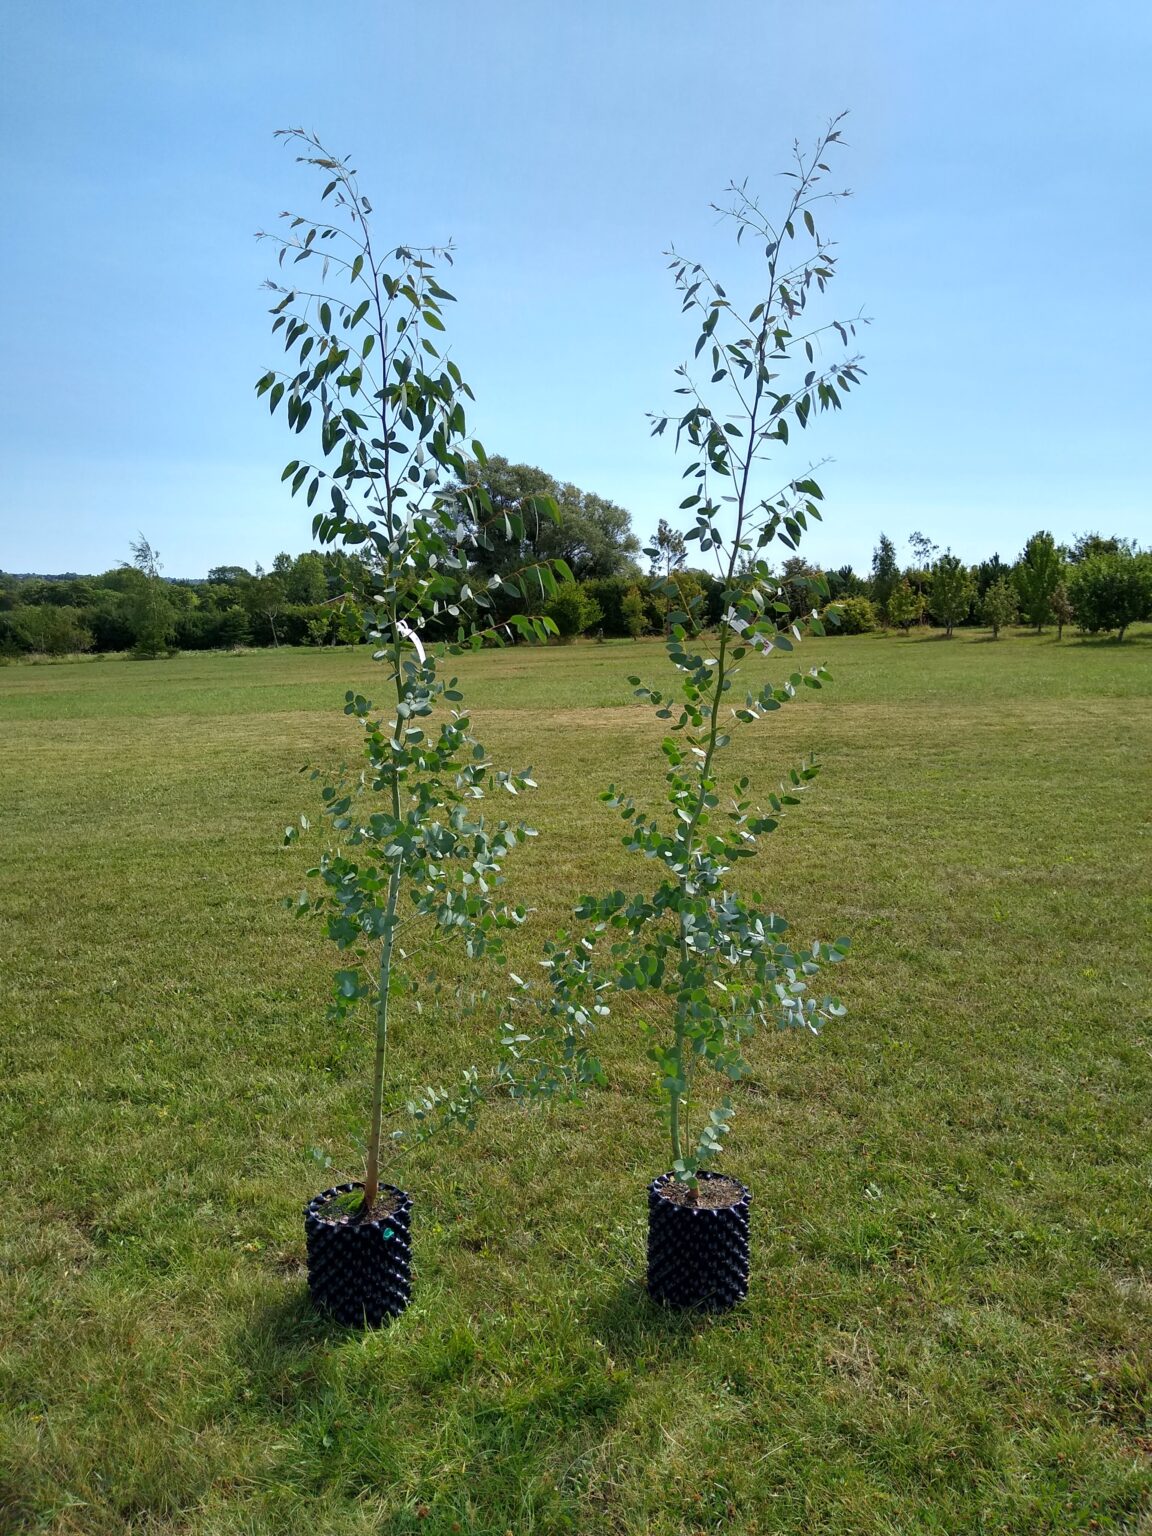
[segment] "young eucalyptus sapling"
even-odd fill
[[[281,267],[319,266],[319,288],[274,282],[273,331],[282,333],[287,370],[268,370],[256,384],[274,414],[283,402],[290,428],[301,435],[313,420],[319,429],[322,463],[293,458],[281,477],[314,505],[313,537],[356,547],[367,577],[350,599],[359,607],[383,671],[384,706],[350,690],[343,709],[363,731],[360,768],[322,786],[323,811],[338,841],[309,873],[322,885],[318,897],[303,891],[289,904],[300,916],[320,915],[346,963],[335,973],[332,1018],[366,1002],[374,1012],[376,1040],[361,1211],[371,1213],[380,1185],[388,1050],[393,1003],[418,991],[416,967],[405,968],[414,941],[433,946],[458,938],[471,956],[498,953],[506,930],[523,919],[523,910],[499,900],[503,858],[532,829],[480,815],[479,803],[495,789],[516,796],[533,786],[530,773],[498,771],[475,736],[455,678],[442,675],[444,654],[481,643],[486,611],[497,593],[518,600],[531,580],[544,600],[558,590],[552,567],[541,564],[479,580],[471,573],[475,553],[495,539],[523,541],[522,508],[494,508],[469,471],[472,460],[485,461],[481,443],[468,440],[465,403],[473,397],[455,362],[444,355],[445,307],[454,300],[437,275],[453,259],[447,247],[376,249],[370,206],[347,159],[337,159],[303,130],[285,130],[299,161],[323,172],[329,218],[284,214],[287,232],[273,237]],[[457,1095],[428,1088],[407,1106],[419,1124],[469,1122],[486,1088],[470,1068]],[[514,617],[511,627],[539,638],[554,630],[548,620]],[[555,517],[549,498],[531,498],[533,516]]]
[[[783,217],[773,223],[743,185],[729,187],[733,203],[719,210],[735,223],[737,241],[762,248],[764,267],[758,301],[742,312],[709,271],[671,251],[671,268],[683,308],[698,324],[694,365],[677,369],[683,411],[653,419],[655,436],[674,426],[676,446],[691,450],[681,511],[692,516],[683,541],[715,559],[723,585],[721,621],[711,635],[701,633],[701,597],[674,607],[666,648],[677,682],[664,689],[629,680],[670,732],[663,741],[666,792],[662,811],[648,811],[615,785],[601,796],[626,822],[625,847],[655,863],[656,884],[629,896],[620,890],[583,898],[576,913],[587,925],[583,940],[552,956],[553,980],[563,982],[573,1032],[605,1010],[609,991],[630,991],[651,999],[652,1015],[671,1014],[669,1029],[652,1025],[650,1054],[658,1070],[675,1175],[690,1186],[721,1150],[734,1109],[729,1095],[712,1107],[698,1106],[698,1076],[707,1067],[734,1083],[747,1072],[743,1043],[764,1022],[813,1030],[844,1011],[835,998],[808,990],[817,973],[843,959],[849,941],[794,946],[778,913],[733,888],[733,869],[750,858],[818,771],[814,761],[800,762],[761,808],[746,774],[724,783],[721,764],[736,734],[829,680],[823,667],[764,681],[762,665],[790,655],[805,631],[824,634],[816,606],[829,595],[822,576],[774,577],[766,555],[774,542],[795,553],[810,519],[819,519],[820,488],[809,472],[766,495],[759,489],[760,469],[821,411],[836,410],[862,373],[857,357],[840,355],[855,334],[855,322],[808,321],[807,310],[834,276],[835,260],[816,223],[818,204],[842,195],[824,190],[827,152],[841,140],[836,119],[809,156],[798,149]],[[655,566],[666,565],[667,537],[647,552]],[[742,696],[736,690],[738,673],[756,662]],[[794,620],[796,587],[803,589],[805,615]],[[823,359],[829,342],[838,347],[835,361]],[[675,602],[679,589],[668,579],[666,593]]]
[[[175,611],[166,590],[159,553],[141,532],[138,540],[129,542],[133,561],[123,563],[123,568],[137,571],[139,584],[132,591],[129,610],[135,635],[133,653],[140,657],[155,657],[170,653],[170,643],[174,633]]]

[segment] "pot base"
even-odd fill
[[[669,1199],[665,1190],[677,1182],[674,1174],[668,1172],[654,1180],[648,1188],[649,1219],[647,1288],[652,1299],[667,1306],[717,1311],[729,1310],[747,1296],[749,1273],[749,1222],[750,1192],[741,1184],[738,1202],[720,1207],[688,1206]],[[728,1176],[704,1171],[697,1176],[702,1181]]]
[[[364,1188],[354,1181],[323,1192],[310,1201],[304,1211],[309,1288],[315,1306],[348,1327],[377,1327],[401,1314],[409,1303],[411,1291],[410,1195],[392,1186],[380,1187],[397,1197],[394,1210],[389,1215],[359,1219],[345,1215],[327,1220],[324,1210],[336,1196]]]

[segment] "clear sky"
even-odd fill
[[[729,180],[746,178],[771,203],[793,138],[812,140],[833,113],[851,109],[836,174],[855,194],[826,221],[839,240],[838,310],[872,317],[863,345],[869,377],[840,414],[811,431],[785,475],[826,454],[827,523],[804,547],[819,561],[866,568],[881,528],[908,559],[907,534],[919,528],[968,559],[1014,555],[1041,526],[1063,539],[1090,527],[1151,541],[1152,8],[1145,1],[993,0],[623,0],[435,0],[316,5],[294,0],[104,0],[7,0],[0,85],[6,236],[0,244],[4,365],[0,373],[0,570],[99,571],[124,560],[139,529],[160,549],[167,575],[191,576],[308,547],[309,517],[278,478],[297,443],[254,397],[253,382],[276,359],[261,284],[273,254],[252,237],[284,208],[313,206],[316,187],[271,132],[300,123],[357,164],[383,240],[456,243],[451,348],[478,396],[473,423],[489,451],[529,462],[627,506],[642,537],[682,499],[669,439],[650,440],[644,413],[672,404],[672,370],[690,348],[661,253],[669,245],[707,256],[723,279],[743,266],[708,208]]]

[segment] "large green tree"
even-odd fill
[[[252,579],[252,574],[247,568],[234,565],[221,565],[208,569],[207,580],[210,585],[228,585],[232,586],[243,585]]]
[[[983,561],[976,569],[977,598],[981,603],[990,588],[1003,580],[1010,579],[1010,567],[1000,557],[998,553],[994,553],[989,560]]]
[[[846,564],[836,569],[826,571],[825,576],[828,586],[830,599],[834,602],[842,598],[866,597],[868,590],[867,582],[855,572],[851,564]]]
[[[542,562],[563,562],[577,580],[633,574],[640,542],[632,532],[629,512],[612,501],[568,483],[561,483],[539,467],[513,463],[498,454],[469,466],[468,484],[481,490],[490,500],[496,517],[472,563],[485,575],[510,575],[528,566],[537,566]],[[523,509],[533,497],[551,498],[558,510],[558,521],[536,516],[523,517]],[[524,531],[524,539],[500,537],[501,513],[517,509]]]
[[[887,617],[889,601],[900,580],[900,572],[894,544],[882,531],[872,559],[871,599]]]
[[[1067,555],[1071,563],[1077,564],[1096,555],[1112,555],[1135,552],[1132,542],[1118,535],[1105,536],[1095,531],[1078,534]]]
[[[1020,610],[1025,620],[1036,627],[1037,633],[1054,618],[1052,598],[1064,572],[1064,552],[1057,547],[1051,532],[1039,531],[1028,540],[1013,574]]]
[[[781,591],[780,600],[788,603],[790,619],[797,621],[813,609],[812,593],[812,583],[820,579],[822,574],[817,567],[798,554],[785,559],[780,574]]]
[[[1088,633],[1116,630],[1120,642],[1129,625],[1152,615],[1152,553],[1135,554],[1126,549],[1121,552],[1094,554],[1072,567],[1068,581],[1068,595],[1080,629]]]
[[[937,622],[945,628],[947,637],[952,637],[953,627],[967,618],[976,592],[976,586],[968,570],[959,558],[949,551],[937,559],[932,568],[931,594],[929,601],[930,612]]]
[[[267,626],[274,648],[280,644],[277,623],[287,603],[286,578],[283,568],[265,573],[258,563],[255,575],[243,590],[244,605],[252,620]]]
[[[323,557],[318,552],[305,552],[294,559],[285,579],[287,597],[291,603],[303,606],[313,606],[324,602],[329,595]]]

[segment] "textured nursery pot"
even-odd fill
[[[377,1327],[401,1314],[411,1300],[410,1243],[411,1198],[406,1192],[389,1185],[380,1185],[380,1193],[398,1196],[397,1208],[387,1215],[358,1220],[345,1216],[327,1220],[323,1212],[335,1196],[363,1188],[362,1184],[353,1181],[324,1191],[308,1203],[304,1210],[309,1288],[315,1306],[342,1324],[353,1327]]]
[[[747,1296],[749,1272],[749,1213],[751,1197],[748,1188],[732,1179],[742,1193],[737,1204],[714,1208],[680,1205],[667,1197],[668,1187],[676,1182],[674,1173],[664,1173],[648,1186],[649,1219],[647,1288],[652,1299],[667,1306],[721,1311],[730,1309]],[[702,1182],[731,1176],[704,1171],[697,1176]]]

